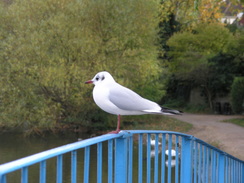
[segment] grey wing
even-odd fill
[[[111,88],[110,91],[109,96],[109,100],[119,108],[124,110],[135,111],[141,111],[155,109],[160,109],[160,106],[154,102],[153,102],[142,97],[133,91],[129,89],[118,84],[116,86]]]

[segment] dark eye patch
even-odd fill
[[[103,75],[101,80],[104,80],[105,78]]]

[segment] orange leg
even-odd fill
[[[118,115],[117,127],[115,131],[112,131],[108,133],[110,134],[116,134],[120,132],[120,115]]]

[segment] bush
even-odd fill
[[[231,92],[232,106],[234,112],[237,113],[242,113],[244,108],[244,77],[236,77],[234,80],[234,81],[231,88]]]

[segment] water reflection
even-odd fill
[[[70,143],[75,142],[77,139],[75,134],[57,135],[48,135],[44,137],[29,137],[25,138],[20,134],[7,133],[5,134],[0,134],[0,164],[2,164],[11,161],[37,153],[46,150],[63,145]]]

